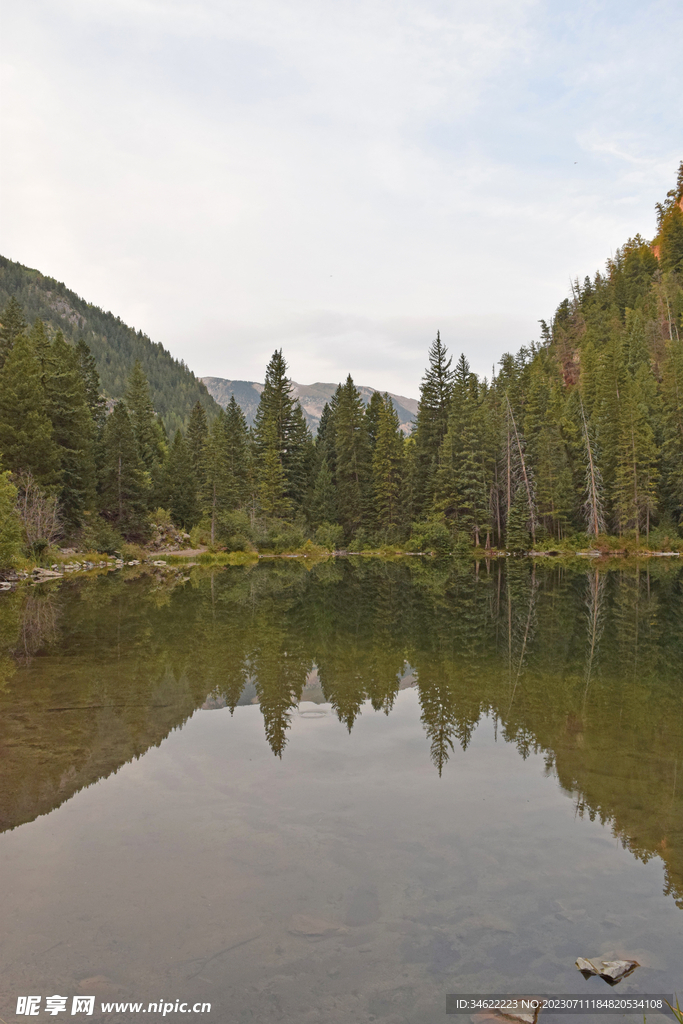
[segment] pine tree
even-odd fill
[[[512,551],[527,551],[530,546],[529,512],[528,499],[524,485],[520,483],[515,490],[506,526],[506,547]]]
[[[225,414],[224,428],[226,469],[228,473],[227,484],[229,495],[229,506],[233,509],[241,509],[247,506],[253,489],[253,471],[250,446],[249,432],[244,414],[232,395]]]
[[[661,232],[660,255],[660,262],[663,270],[680,274],[683,273],[683,210],[676,204],[663,221]]]
[[[90,349],[81,337],[76,344],[76,352],[79,369],[85,389],[86,398],[94,423],[99,430],[103,427],[106,416],[106,405],[101,393],[101,384],[95,360]]]
[[[341,387],[335,414],[335,446],[337,499],[339,520],[348,538],[357,531],[363,522],[370,474],[369,451],[362,399],[350,375]]]
[[[203,449],[208,437],[209,432],[206,414],[201,402],[197,401],[192,410],[186,436],[186,440],[192,461],[192,464],[198,473],[202,472],[200,468]]]
[[[254,444],[259,495],[265,515],[287,519],[302,504],[305,494],[305,481],[313,452],[312,441],[299,404],[292,396],[292,386],[287,374],[287,365],[281,349],[273,354],[266,371],[266,377],[254,424]]]
[[[664,440],[662,450],[662,491],[665,502],[677,522],[683,517],[683,342],[671,342],[668,347],[668,357],[663,368],[662,391],[664,411]]]
[[[365,425],[366,433],[370,455],[372,457],[379,433],[380,422],[385,404],[385,397],[380,392],[376,391],[372,394],[369,402],[365,410]]]
[[[8,568],[12,566],[16,557],[21,554],[21,524],[16,512],[17,488],[11,483],[9,471],[0,472],[0,568]]]
[[[201,496],[202,512],[210,518],[211,526],[211,545],[215,543],[217,526],[220,514],[228,508],[230,503],[229,472],[229,465],[227,457],[226,414],[222,409],[212,424],[210,431],[204,441],[201,454],[202,476]]]
[[[377,420],[377,434],[372,459],[372,473],[374,516],[377,526],[386,534],[397,533],[403,522],[402,494],[404,465],[403,438],[397,413],[389,396],[385,394],[381,403]]]
[[[124,403],[118,402],[105,422],[102,441],[102,464],[100,472],[99,490],[102,515],[127,539],[144,540],[148,530],[146,514],[146,482],[144,469],[139,453],[130,417]]]
[[[15,297],[11,295],[0,316],[0,369],[4,363],[17,337],[26,330],[27,326],[22,306]]]
[[[650,525],[657,506],[656,489],[659,473],[658,464],[659,452],[653,429],[649,421],[647,404],[644,398],[647,388],[649,370],[642,365],[635,376],[628,375],[622,392],[619,426],[619,446],[616,471],[615,492],[615,512],[620,533],[625,530],[634,529],[637,541],[642,527],[649,536]]]
[[[165,494],[167,506],[175,523],[187,531],[199,522],[200,514],[197,479],[195,474],[189,447],[180,430],[177,430],[169,450],[164,469]]]
[[[18,335],[0,374],[0,451],[4,465],[15,474],[30,470],[41,487],[54,487],[60,483],[60,452],[53,436],[52,424],[46,409],[46,399],[41,380],[40,366],[35,356],[32,343],[26,335]]]
[[[336,490],[326,456],[324,455],[315,479],[310,509],[310,518],[313,526],[317,527],[325,523],[334,523],[337,518]]]
[[[437,331],[437,336],[429,350],[429,363],[421,384],[418,410],[414,432],[415,443],[414,454],[414,505],[413,514],[418,518],[429,506],[433,500],[438,466],[438,454],[447,431],[450,405],[453,391],[454,373],[451,369],[451,361]]]
[[[44,390],[46,407],[52,423],[54,440],[59,448],[61,468],[59,498],[63,520],[73,528],[81,524],[84,511],[93,505],[96,487],[94,445],[95,428],[76,350],[67,344],[61,332],[58,332],[51,346],[46,367]]]
[[[125,395],[125,399],[134,433],[139,455],[143,465],[147,471],[151,471],[155,462],[161,461],[162,455],[159,449],[159,435],[155,425],[156,418],[149,385],[140,361],[137,359],[128,378]]]

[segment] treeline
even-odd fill
[[[33,546],[51,539],[36,523],[35,502],[42,509],[40,522],[59,522],[62,535],[110,548],[125,539],[144,541],[160,508],[198,540],[228,549],[295,549],[311,539],[324,547],[360,549],[398,543],[409,550],[497,547],[520,551],[613,534],[637,543],[656,529],[658,546],[680,542],[683,510],[683,163],[675,187],[658,207],[659,233],[653,243],[631,238],[594,278],[574,283],[571,297],[560,304],[550,325],[541,320],[542,340],[502,358],[492,380],[476,376],[462,354],[454,367],[439,334],[431,346],[413,433],[404,439],[390,396],[375,393],[366,408],[350,375],[324,408],[315,440],[293,395],[282,351],[273,353],[252,429],[234,399],[209,422],[202,400],[195,402],[186,430],[168,437],[140,361],[126,380],[124,399],[105,417],[95,359],[83,340],[70,346],[59,332],[52,339],[39,319],[29,331],[20,304],[12,298],[0,317],[0,453],[18,493],[26,538]]]
[[[148,336],[127,326],[120,318],[87,302],[63,284],[34,270],[0,256],[0,310],[13,298],[21,307],[29,324],[40,318],[50,338],[60,330],[67,341],[75,345],[82,339],[91,350],[100,377],[102,391],[107,399],[123,399],[132,365],[139,360],[149,383],[154,407],[171,436],[178,428],[186,429],[193,406],[199,400],[210,417],[217,415],[218,407],[204,385],[183,362],[176,359],[160,344],[152,342]]]

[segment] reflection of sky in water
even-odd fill
[[[644,965],[618,992],[670,990],[680,978],[681,913],[662,892],[662,863],[640,864],[599,823],[576,817],[574,802],[544,772],[540,754],[523,760],[512,745],[495,740],[491,721],[480,724],[466,753],[456,747],[448,772],[439,779],[425,749],[416,690],[401,692],[389,718],[365,706],[350,736],[327,706],[308,703],[292,719],[292,741],[281,761],[263,743],[261,717],[257,706],[197,714],[163,743],[104,782],[81,792],[55,812],[2,837],[5,987],[5,1010],[14,991],[75,991],[80,979],[102,975],[99,986],[127,997],[210,999],[224,1020],[433,1021],[443,1012],[445,992],[508,990],[602,993],[607,988],[598,978],[586,983],[572,966],[576,955],[616,952],[635,956]]]
[[[95,993],[100,998],[209,1000],[219,1021],[432,1022],[442,1014],[447,991],[609,993],[601,979],[584,980],[573,967],[576,956],[634,956],[642,965],[618,993],[681,991],[682,978],[681,850],[681,597],[677,574],[599,574],[513,565],[503,572],[413,563],[288,566],[194,574],[190,584],[131,575],[8,596],[1,604],[0,769],[0,906],[0,1016],[9,1019],[20,993]]]

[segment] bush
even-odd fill
[[[194,548],[211,544],[211,525],[210,520],[205,519],[190,529],[190,546]]]
[[[217,531],[217,537],[228,552],[248,551],[254,549],[251,542],[252,534],[250,519],[247,513],[243,511],[223,512],[218,518]]]
[[[113,528],[107,521],[95,515],[88,517],[78,539],[78,546],[81,550],[98,552],[113,555],[123,551],[124,541],[120,533]]]
[[[136,544],[124,542],[121,549],[122,555],[125,560],[128,561],[134,560],[143,561],[147,556],[146,550]]]
[[[317,529],[315,535],[315,543],[321,547],[331,551],[337,550],[341,547],[343,536],[343,530],[341,526],[324,522]]]
[[[413,523],[410,540],[406,546],[406,550],[415,551],[435,551],[439,553],[446,553],[452,549],[453,541],[451,534],[445,522],[439,519]],[[468,539],[468,548],[471,546]]]
[[[175,528],[170,512],[162,507],[158,507],[155,511],[150,514],[151,525],[152,524],[164,529]]]

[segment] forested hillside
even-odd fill
[[[454,363],[438,333],[430,347],[413,430],[407,438],[391,395],[372,392],[367,403],[349,375],[322,406],[315,439],[301,404],[309,398],[290,378],[283,351],[276,351],[268,364],[251,428],[234,395],[213,419],[206,414],[206,393],[193,404],[186,429],[167,437],[140,359],[120,382],[121,401],[106,416],[96,362],[84,340],[68,345],[60,331],[51,331],[12,295],[0,316],[0,450],[5,474],[0,477],[0,562],[7,564],[20,541],[34,553],[60,537],[115,550],[127,539],[145,540],[163,516],[195,534],[194,539],[229,550],[252,549],[287,550],[313,539],[322,547],[364,549],[395,543],[409,550],[505,549],[512,552],[592,545],[630,550],[647,545],[669,550],[683,546],[683,163],[675,187],[657,207],[657,236],[649,243],[638,234],[626,242],[597,274],[576,282],[548,325],[541,321],[541,339],[515,354],[504,354],[491,381],[472,373],[464,354]],[[191,373],[141,336],[143,351],[161,353],[156,363],[200,387]],[[70,313],[58,306],[76,332],[86,324],[67,291]]]
[[[159,343],[154,343],[144,334],[129,327],[111,313],[104,311],[82,299],[62,283],[4,257],[0,257],[0,310],[12,296],[20,303],[29,324],[40,318],[51,336],[60,330],[68,342],[74,344],[81,338],[86,342],[94,357],[104,396],[117,400],[123,397],[127,379],[136,361],[140,362],[150,385],[154,408],[163,421],[169,434],[187,426],[192,406],[200,400],[210,417],[217,413],[217,407],[204,385],[182,362],[177,360]]]

